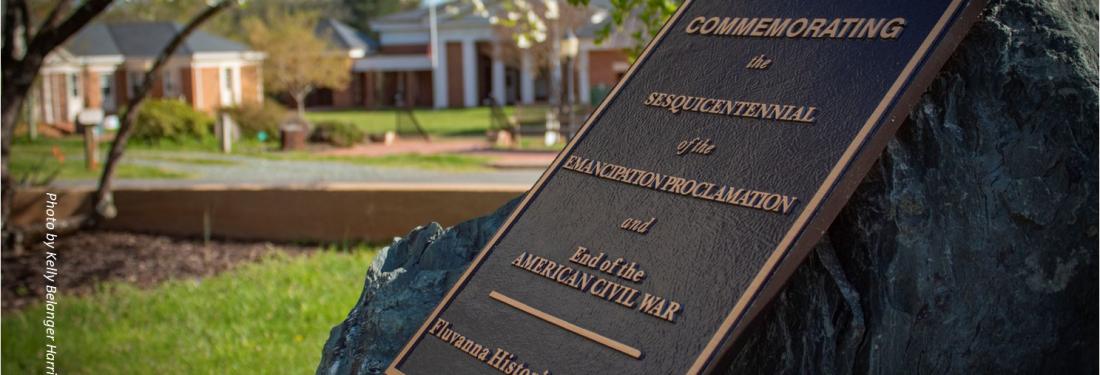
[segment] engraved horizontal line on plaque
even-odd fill
[[[640,359],[642,354],[640,350],[604,336],[571,323],[504,295],[496,291],[491,291],[489,295],[490,298],[521,311],[575,334],[620,352],[635,359]]]

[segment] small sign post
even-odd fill
[[[84,148],[85,166],[87,170],[96,170],[98,166],[98,156],[96,134],[96,127],[103,122],[104,116],[103,110],[99,109],[85,109],[78,114],[77,119],[77,123],[83,133],[84,143]]]

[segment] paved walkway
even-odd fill
[[[486,151],[477,151],[469,153],[471,155],[477,155],[491,159],[489,166],[502,169],[537,169],[541,170],[547,168],[557,156],[557,152],[537,152],[488,150]]]
[[[518,168],[545,169],[556,157],[557,153],[548,151],[500,150],[490,147],[483,137],[472,137],[437,139],[428,141],[418,138],[410,138],[406,137],[397,140],[389,145],[375,143],[358,145],[350,148],[339,148],[318,152],[319,155],[346,156],[358,156],[371,157],[411,153],[429,155],[433,154],[452,153],[484,157],[490,159],[489,167],[514,169]]]
[[[488,157],[494,161],[489,164],[495,168],[471,171],[454,171],[376,166],[337,161],[307,160],[276,160],[258,157],[200,152],[163,152],[147,151],[131,152],[125,157],[128,164],[154,167],[185,173],[195,177],[186,179],[117,179],[117,187],[177,187],[207,185],[241,185],[274,187],[287,186],[316,186],[363,183],[413,185],[466,185],[508,187],[531,187],[557,154],[549,152],[525,152],[495,151],[485,147],[484,141],[460,139],[425,143],[421,141],[403,141],[391,146],[375,145],[321,152],[320,155],[360,156],[364,157],[411,153],[433,154],[440,153],[456,153]],[[62,187],[88,187],[96,185],[92,180],[56,181],[54,185]]]
[[[489,149],[487,142],[482,138],[475,138],[471,137],[457,138],[434,139],[430,141],[426,141],[420,138],[403,137],[388,145],[377,143],[360,144],[349,148],[336,148],[319,152],[320,155],[347,156],[363,156],[367,157],[414,153],[421,154],[458,153],[474,152]]]

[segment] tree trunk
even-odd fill
[[[310,90],[296,90],[291,93],[296,105],[297,117],[300,122],[304,123],[306,122],[305,111],[305,101],[308,94]]]
[[[32,20],[26,1],[18,0],[4,1],[2,56],[2,76],[0,82],[0,127],[0,189],[3,193],[0,199],[0,227],[6,239],[10,229],[8,223],[15,189],[10,170],[10,156],[15,127],[26,99],[38,75],[46,56],[76,33],[107,8],[114,0],[89,0],[80,4],[79,8],[69,12],[71,1],[59,1],[38,26],[37,33],[32,28],[36,26]],[[22,31],[22,43],[16,43],[17,29]],[[16,44],[22,44],[22,56],[17,56]]]
[[[187,37],[203,23],[221,11],[235,4],[235,0],[224,0],[214,5],[210,6],[194,18],[180,31],[175,36],[163,50],[150,70],[146,73],[141,87],[130,100],[122,117],[117,134],[111,145],[108,157],[101,175],[96,193],[93,197],[93,205],[94,211],[85,225],[95,225],[99,220],[114,218],[116,211],[111,193],[115,170],[124,153],[127,142],[133,131],[137,114],[140,110],[145,99],[155,83],[161,76],[160,71],[163,66]]]
[[[10,75],[5,71],[2,90],[3,98],[0,108],[2,119],[2,140],[0,140],[0,157],[3,161],[0,172],[0,188],[3,192],[0,204],[1,215],[0,224],[4,233],[8,230],[8,219],[15,193],[14,184],[10,170],[10,163],[11,147],[14,135],[14,128],[19,119],[24,102],[32,85],[24,83],[22,77],[30,77],[29,82],[33,82],[37,75],[38,67],[29,70],[25,67],[13,68]]]

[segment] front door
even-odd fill
[[[238,70],[233,67],[221,67],[220,88],[220,99],[222,107],[230,107],[236,105],[238,101],[237,92],[237,76]]]
[[[67,116],[70,121],[75,121],[78,114],[84,107],[82,88],[79,73],[66,73]]]
[[[113,112],[116,108],[116,99],[113,80],[114,76],[114,72],[104,72],[99,75],[99,88],[101,96],[101,106],[104,112]]]

